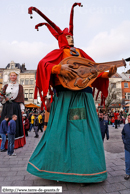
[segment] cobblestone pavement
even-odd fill
[[[91,184],[87,184],[84,188],[83,186],[82,188],[80,184],[61,182],[57,183],[59,182],[39,178],[30,174],[26,171],[27,164],[29,159],[40,139],[43,133],[39,132],[39,138],[34,138],[34,133],[33,131],[29,133],[29,135],[26,139],[26,145],[22,148],[15,150],[17,156],[7,156],[7,152],[1,153],[0,151],[0,186],[62,186],[63,193],[66,194],[110,194],[108,193],[115,194],[130,194],[130,180],[125,181],[123,177],[125,173],[125,172],[124,150],[121,138],[121,131],[123,127],[123,125],[117,129],[115,129],[111,126],[109,127],[110,135],[110,140],[105,140],[104,144],[106,161],[108,176],[107,180],[101,183]]]

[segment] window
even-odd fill
[[[14,63],[12,66],[11,64],[11,69],[14,69],[15,68]]]
[[[111,83],[111,88],[116,88],[116,83]]]
[[[23,85],[24,85],[24,79],[20,79],[20,84]]]
[[[116,99],[116,94],[112,94],[112,98],[115,99]]]
[[[125,93],[125,99],[130,100],[130,93]]]
[[[31,88],[29,91],[29,98],[32,99],[33,99],[33,90]]]
[[[25,89],[24,92],[24,98],[27,99],[28,99],[28,89]]]
[[[30,85],[33,85],[34,83],[34,79],[30,79]]]
[[[25,85],[29,85],[29,79],[25,79]]]
[[[128,88],[128,83],[124,83],[124,88]]]

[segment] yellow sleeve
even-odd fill
[[[104,72],[101,76],[103,78],[110,78],[108,76],[108,72]]]
[[[59,64],[60,65],[56,65],[52,67],[52,74],[60,74],[61,69],[61,65]]]

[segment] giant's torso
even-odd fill
[[[66,48],[67,49],[63,49],[63,56],[62,60],[68,57],[72,56],[70,52],[70,51],[69,47],[68,49]],[[60,81],[59,80],[57,73],[55,76],[54,83],[55,86],[60,85],[61,85]],[[79,49],[76,48],[76,50],[79,54],[80,55],[76,57],[82,57]],[[91,87],[91,85],[88,86]]]

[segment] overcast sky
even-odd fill
[[[69,27],[69,23],[70,13],[71,7],[75,1],[73,0],[0,0],[0,8],[1,6],[0,16],[0,67],[4,67],[13,60],[15,62],[20,64],[25,63],[27,69],[36,69],[39,61],[49,52],[54,49],[58,48],[58,44],[57,40],[53,37],[45,26],[39,27],[39,31],[35,30],[35,25],[41,22],[46,22],[35,12],[33,12],[33,19],[31,20],[27,10],[31,6],[37,7],[39,9],[57,25],[63,30],[65,27]],[[81,48],[97,62],[105,62],[117,60],[124,58],[130,57],[130,0],[82,0],[83,7],[75,6],[74,13],[74,37],[75,47]],[[119,68],[118,71],[120,73],[129,69],[128,62],[127,65],[127,69]]]

